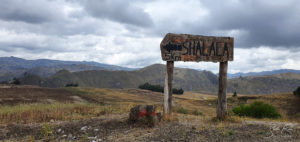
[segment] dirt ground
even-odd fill
[[[121,115],[113,115],[105,116],[83,120],[68,122],[50,122],[46,124],[16,124],[5,126],[1,126],[0,140],[13,141],[29,141],[33,140],[50,141],[117,141],[121,142],[126,141],[130,142],[133,141],[251,141],[255,142],[260,141],[293,141],[298,142],[300,138],[300,124],[281,122],[247,121],[236,123],[218,123],[208,120],[204,120],[197,118],[188,121],[181,121],[161,122],[154,127],[150,128],[146,126],[139,126],[129,125],[127,122],[128,114],[123,114]],[[184,116],[176,116],[180,118]]]
[[[174,95],[174,99],[173,116],[171,120],[160,122],[152,128],[141,125],[131,125],[127,123],[128,116],[128,112],[110,113],[90,117],[83,119],[66,121],[58,120],[52,120],[41,123],[32,123],[22,124],[20,123],[0,124],[0,141],[121,141],[198,141],[256,141],[292,141],[299,142],[300,136],[300,103],[298,98],[289,93],[285,94],[265,95],[239,96],[235,98],[228,96],[228,110],[240,104],[250,103],[256,100],[260,100],[271,104],[275,106],[283,117],[279,119],[268,119],[242,118],[234,116],[230,120],[223,122],[218,122],[214,121],[216,106],[216,96],[191,92],[185,92],[184,95]],[[20,104],[45,103],[47,104],[55,102],[88,103],[94,103],[98,105],[119,105],[130,106],[140,104],[152,104],[158,106],[162,105],[163,97],[162,93],[158,93],[139,89],[114,89],[88,88],[54,89],[25,86],[23,87],[4,87],[0,88],[0,106],[12,106]],[[189,113],[183,114],[176,111],[177,108],[185,108]],[[201,111],[201,115],[192,115],[193,110]],[[156,110],[161,111],[161,107]]]

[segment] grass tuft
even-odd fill
[[[176,112],[179,113],[184,114],[188,114],[190,112],[188,110],[182,107],[180,107],[176,109]]]
[[[194,115],[199,116],[203,116],[203,113],[198,111],[198,110],[195,109],[192,113]]]

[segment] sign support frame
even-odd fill
[[[166,64],[165,82],[164,93],[164,103],[163,114],[164,118],[169,118],[172,112],[172,85],[173,77],[174,65],[174,61],[167,61]]]
[[[193,61],[197,62],[202,61],[219,62],[219,75],[218,96],[216,112],[217,119],[221,120],[225,120],[227,116],[227,79],[228,61],[233,61],[233,53],[234,39],[231,37],[218,37],[197,35],[177,34],[168,33],[163,40],[160,45],[162,58],[166,63],[165,84],[164,93],[163,116],[165,118],[169,118],[172,114],[172,86],[174,65],[174,61]]]

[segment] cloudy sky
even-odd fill
[[[161,58],[159,45],[166,32],[216,36],[231,36],[235,38],[234,61],[229,63],[229,73],[270,70],[287,68],[300,70],[300,0],[294,0],[180,0],[64,0],[0,0],[0,57],[14,56],[29,59],[41,59],[39,58],[79,61],[92,61],[129,67],[142,67],[156,63],[164,63]],[[181,62],[176,62],[174,66],[208,70],[218,73],[218,64],[203,62],[199,63]]]

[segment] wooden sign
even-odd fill
[[[165,61],[192,61],[196,62],[203,61],[220,62],[229,61],[233,61],[233,57],[234,39],[231,37],[222,37],[206,36],[196,35],[180,34],[176,34],[168,33],[164,38],[161,43],[160,46],[161,50],[162,58]]]
[[[166,63],[165,85],[164,94],[164,105],[163,114],[165,119],[170,116],[172,112],[172,85],[174,65],[174,61],[192,61],[196,62],[203,61],[220,62],[219,73],[219,82],[218,99],[216,113],[217,111],[217,118],[221,120],[225,120],[227,113],[227,99],[226,95],[227,91],[227,75],[228,61],[233,61],[233,57],[234,39],[231,37],[220,37],[206,36],[196,35],[178,34],[174,34],[170,33],[165,36],[160,45],[161,52],[162,58]]]

